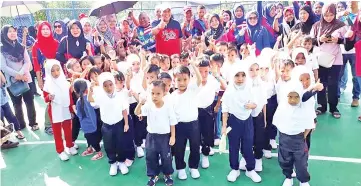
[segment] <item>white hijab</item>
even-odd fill
[[[305,58],[305,62],[304,67],[305,65],[308,69],[312,70],[312,64],[308,63],[310,62],[310,56],[308,54],[307,50],[305,48],[299,47],[294,49],[293,48],[292,55],[292,59],[294,62],[295,63],[296,63],[296,59],[297,55],[301,53],[303,54]]]
[[[47,59],[45,65],[45,77],[46,77],[44,86],[43,90],[54,96],[54,98],[53,102],[64,107],[69,107],[70,103],[70,98],[69,94],[70,84],[67,80],[64,73],[62,69],[62,67],[59,61],[55,59]],[[60,70],[60,74],[58,78],[54,78],[51,73],[52,69],[55,65],[59,66]]]

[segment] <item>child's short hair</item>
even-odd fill
[[[152,59],[158,59],[156,60],[161,61],[161,55],[157,53],[153,53],[149,55],[147,60],[150,61],[154,60]]]
[[[74,65],[74,64],[78,63],[77,59],[73,58],[70,58],[67,62],[65,66],[66,66],[66,69],[72,70],[72,69]]]
[[[185,74],[190,77],[190,71],[188,67],[182,65],[178,67],[177,67],[174,72],[174,75],[183,74]]]
[[[170,56],[171,60],[175,59],[176,58],[180,59],[178,58],[180,58],[179,54],[174,54]]]
[[[163,79],[168,79],[172,80],[172,79],[169,73],[165,72],[163,72],[158,75],[158,79],[162,80]]]
[[[199,5],[197,8],[197,10],[205,9],[207,8],[203,5]]]
[[[230,47],[231,48],[234,47],[232,48],[237,48],[237,44],[234,42],[230,42],[226,45],[228,46],[228,51]]]
[[[180,56],[180,59],[188,59],[189,57],[189,53],[187,52],[182,52]]]
[[[91,74],[95,73],[96,74],[100,75],[102,72],[99,68],[95,67],[93,67],[89,70],[88,75],[88,77],[87,77],[89,81],[91,78]]]
[[[108,54],[104,53],[105,54],[101,54],[101,61],[104,62],[105,62],[106,59],[111,60],[111,58]]]
[[[160,73],[160,69],[157,65],[153,64],[151,64],[148,71],[146,72],[149,73],[156,73],[158,75]]]
[[[224,56],[223,55],[219,53],[214,53],[216,54],[211,55],[210,59],[212,60],[210,61],[214,61],[222,64],[224,63]]]
[[[304,37],[302,41],[303,42],[311,42],[312,44],[312,37],[308,35]]]
[[[210,56],[214,54],[214,52],[212,50],[208,49],[203,52],[206,56],[207,55]]]
[[[219,41],[216,45],[217,47],[221,46],[225,46],[228,47],[228,46],[227,42],[221,41],[220,43]]]
[[[201,67],[209,67],[210,66],[210,62],[209,59],[205,58],[202,58],[199,63],[198,66]]]
[[[119,71],[115,71],[114,70],[113,75],[115,79],[116,80],[121,81],[125,81],[125,77],[123,73]]]
[[[286,59],[283,63],[285,67],[288,66],[292,67],[293,69],[295,67],[295,63],[290,59]]]
[[[91,64],[91,65],[95,65],[94,58],[91,56],[85,56],[81,58],[79,62],[81,66],[84,60],[88,60]]]
[[[166,59],[170,59],[170,57],[168,55],[164,54],[165,55],[160,55],[160,62],[165,62]]]
[[[158,80],[152,82],[153,87],[160,87],[163,91],[164,92],[165,92],[165,88],[166,86],[162,81]]]
[[[229,47],[228,49],[228,53],[235,52],[237,55],[238,53],[238,51],[236,47]]]

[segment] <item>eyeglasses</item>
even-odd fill
[[[256,20],[258,18],[256,17],[249,17],[249,20]]]
[[[54,28],[62,28],[62,26],[60,25],[54,25]]]

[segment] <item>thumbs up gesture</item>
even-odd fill
[[[315,84],[313,89],[317,91],[321,91],[325,88],[324,87],[322,83],[320,83],[320,79],[318,79],[316,83],[317,84]]]

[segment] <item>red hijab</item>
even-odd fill
[[[40,50],[45,57],[51,59],[55,59],[57,50],[59,45],[58,41],[53,38],[52,30],[51,29],[52,27],[48,22],[44,21],[45,22],[41,22],[38,27],[37,40],[37,44]],[[49,37],[44,37],[41,33],[41,31],[44,26],[48,26],[50,30],[50,34]]]

